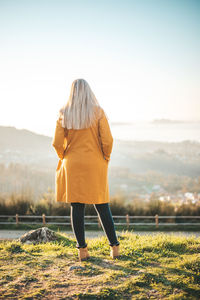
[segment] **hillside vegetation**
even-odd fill
[[[113,215],[124,215],[128,214],[134,216],[149,216],[147,215],[153,216],[156,214],[168,216],[179,216],[183,215],[188,216],[200,216],[200,202],[192,203],[192,201],[188,201],[188,203],[183,203],[177,206],[172,202],[163,202],[153,193],[148,202],[142,202],[140,199],[136,198],[130,203],[127,204],[126,197],[121,195],[111,196],[110,199],[110,205]],[[50,190],[46,193],[44,193],[38,201],[33,201],[28,194],[24,193],[11,193],[10,195],[6,196],[0,194],[0,210],[2,215],[14,215],[17,213],[21,215],[38,215],[40,216],[44,213],[50,216],[56,216],[54,215],[63,216],[70,215],[70,203],[55,202],[55,198],[54,191]],[[85,209],[85,215],[95,215],[97,214],[94,206],[90,204],[86,204]]]
[[[199,299],[200,295],[200,238],[171,235],[160,234],[155,236],[151,235],[140,236],[124,230],[122,233],[118,234],[121,250],[121,258],[114,260],[109,256],[110,252],[110,247],[106,238],[104,237],[88,240],[88,246],[91,257],[88,261],[79,262],[75,246],[76,242],[74,238],[70,238],[64,234],[57,232],[56,233],[60,240],[48,243],[35,245],[29,244],[22,244],[18,241],[3,241],[0,245],[0,298],[3,299],[188,299]]]

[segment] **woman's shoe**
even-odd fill
[[[84,248],[78,248],[78,253],[79,261],[82,261],[87,260],[90,256],[88,252],[88,248],[86,247]]]
[[[111,246],[110,256],[114,259],[119,257],[120,255],[119,249],[119,245],[113,245],[115,246]]]

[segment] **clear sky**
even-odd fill
[[[72,81],[77,78],[83,78],[87,80],[100,103],[105,110],[111,122],[152,120],[156,118],[165,118],[181,120],[200,120],[200,1],[196,0],[113,0],[98,1],[92,0],[72,1],[66,0],[0,0],[0,125],[13,126],[52,136],[58,111],[67,102]]]

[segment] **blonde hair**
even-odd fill
[[[72,82],[70,94],[69,98],[66,104],[59,111],[59,115],[60,113],[62,127],[69,129],[81,129],[88,128],[93,125],[96,119],[101,116],[103,110],[95,96],[86,80],[82,79],[77,79]]]

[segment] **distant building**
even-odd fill
[[[194,194],[190,192],[185,192],[187,193],[184,193],[185,198],[187,199],[194,200]]]

